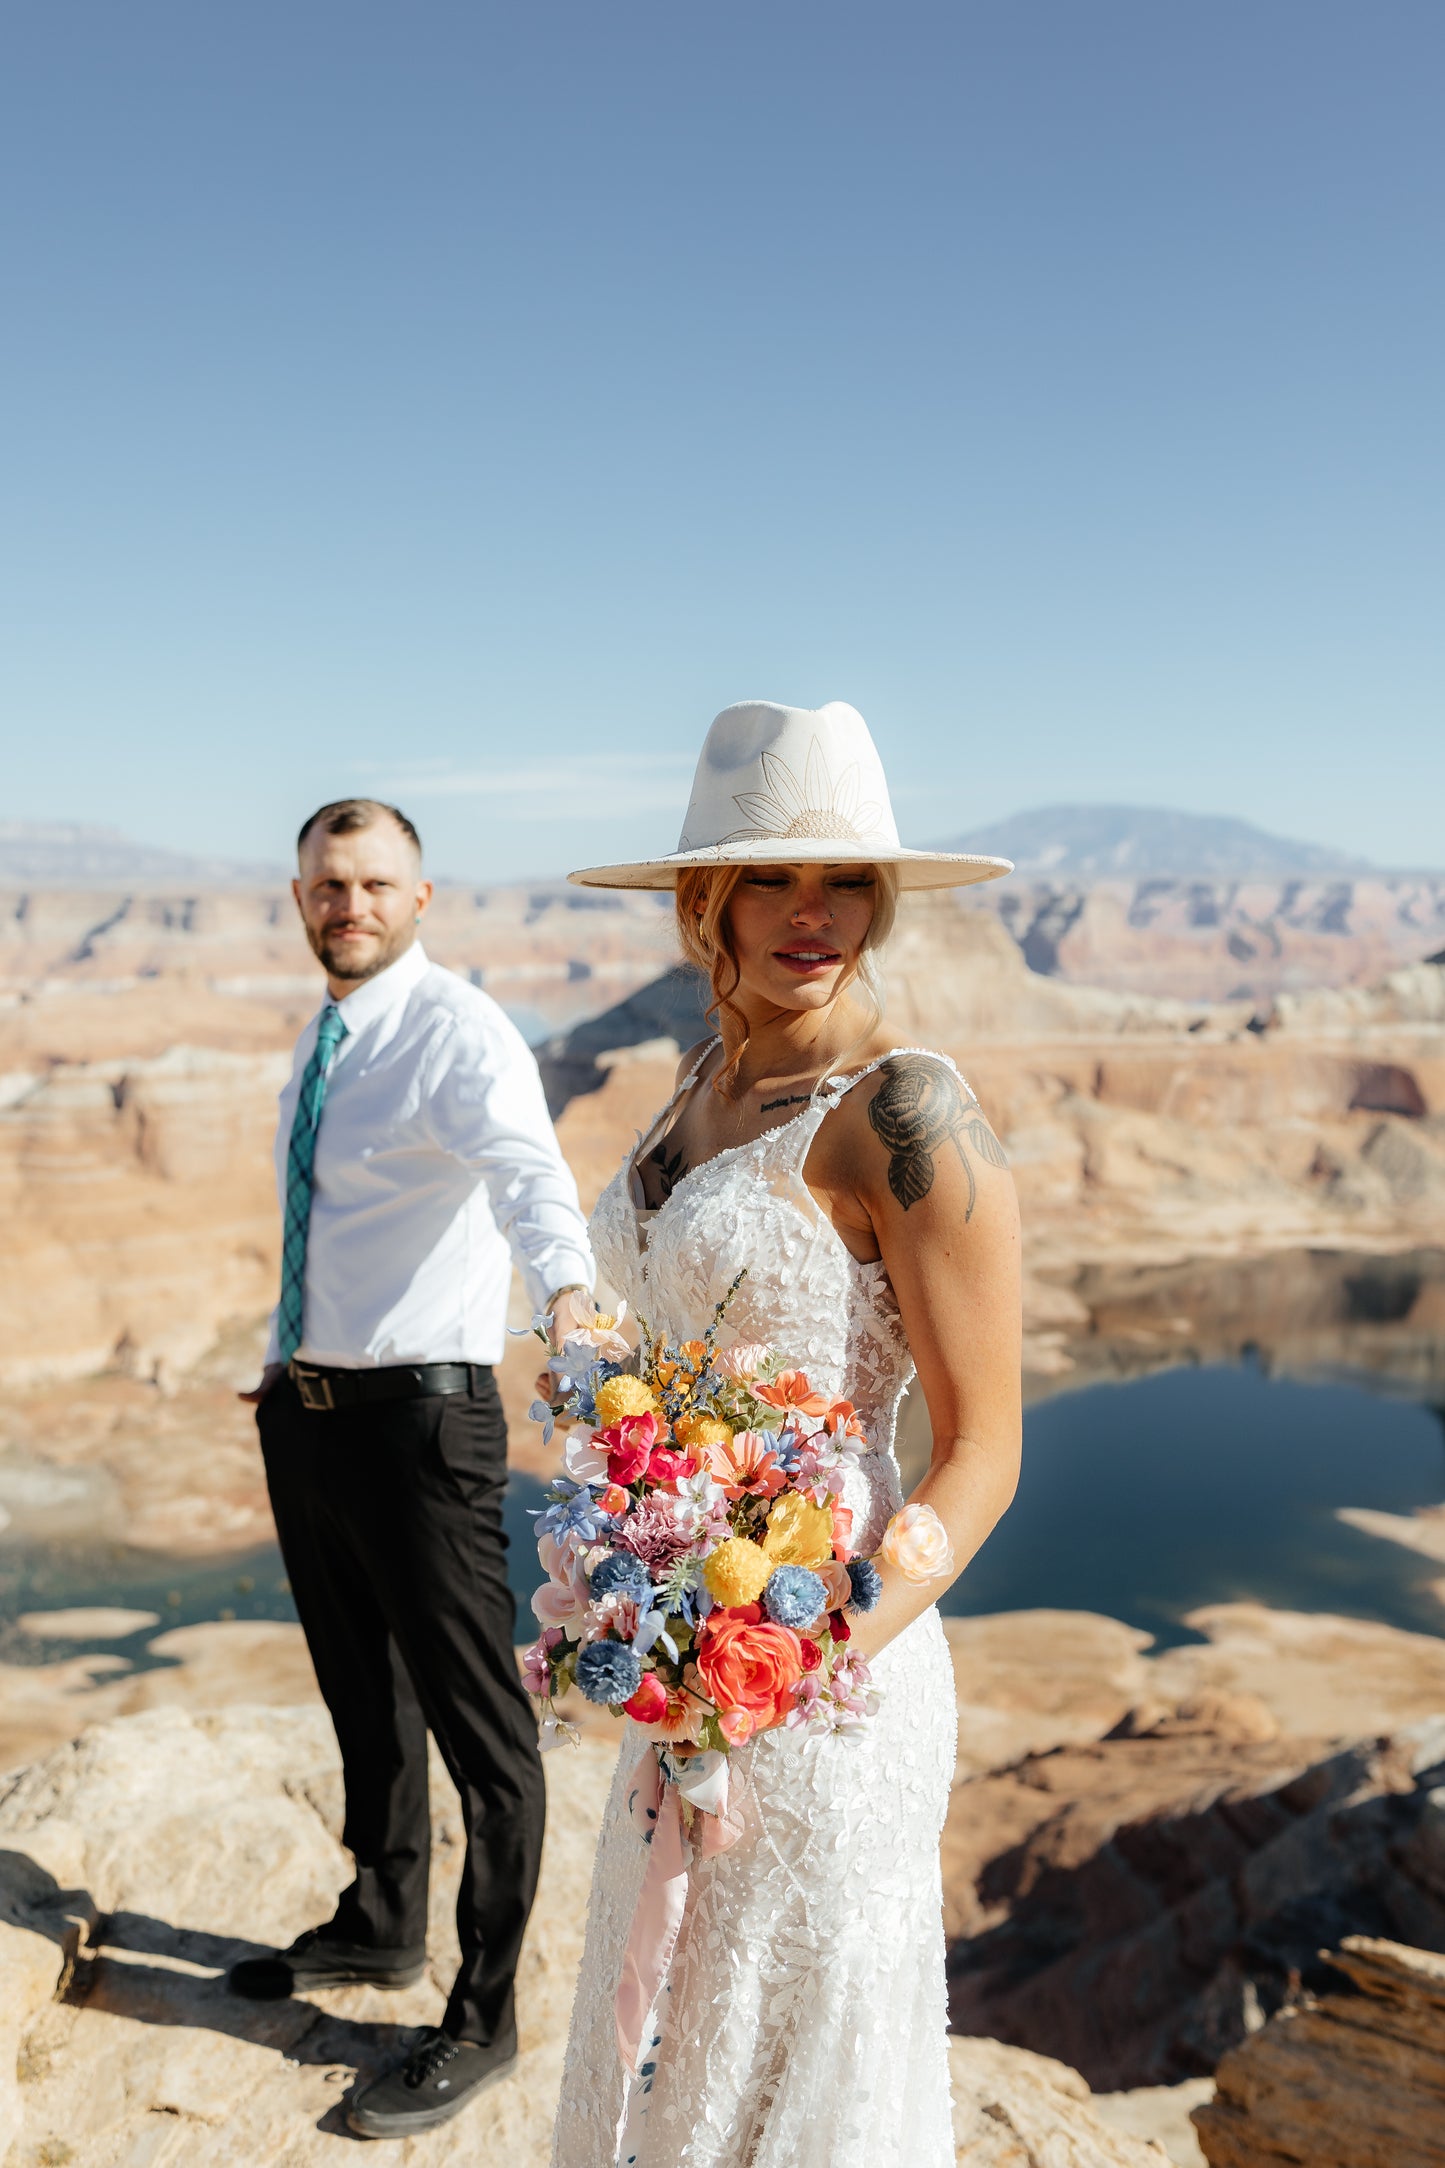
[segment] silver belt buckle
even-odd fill
[[[292,1373],[303,1407],[310,1412],[334,1411],[335,1406],[330,1378],[309,1370],[293,1361]]]

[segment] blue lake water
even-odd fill
[[[1308,1384],[1272,1378],[1252,1359],[1197,1367],[1187,1364],[1128,1381],[1099,1383],[1037,1403],[1026,1413],[1024,1469],[1016,1505],[944,1604],[948,1612],[971,1614],[1026,1607],[1084,1609],[1118,1617],[1149,1631],[1162,1644],[1193,1638],[1183,1616],[1199,1604],[1251,1599],[1288,1609],[1343,1612],[1426,1632],[1445,1633],[1445,1611],[1428,1586],[1445,1568],[1340,1523],[1335,1510],[1348,1505],[1403,1513],[1445,1497],[1445,1427],[1430,1407],[1347,1383]],[[157,1561],[152,1553],[53,1546],[0,1554],[0,1653],[34,1660],[42,1648],[3,1623],[25,1610],[117,1602],[158,1612],[166,1626],[222,1617],[293,1618],[294,1610],[274,1546],[222,1562]],[[531,1630],[527,1600],[538,1578],[528,1509],[541,1503],[542,1485],[518,1472],[509,1487],[507,1517],[520,1638]],[[100,1645],[139,1659],[146,1635]]]
[[[1367,1616],[1415,1630],[1445,1633],[1445,1608],[1428,1588],[1445,1568],[1338,1521],[1338,1507],[1364,1507],[1404,1514],[1445,1497],[1445,1426],[1430,1408],[1344,1384],[1306,1384],[1269,1377],[1249,1359],[1239,1364],[1177,1368],[1122,1384],[1101,1384],[1037,1404],[1026,1415],[1024,1463],[1016,1503],[943,1606],[957,1615],[1027,1607],[1083,1609],[1117,1616],[1154,1634],[1161,1645],[1193,1637],[1180,1621],[1196,1605],[1256,1599],[1279,1608]]]

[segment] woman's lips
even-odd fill
[[[816,946],[800,947],[792,949],[778,950],[773,953],[779,962],[800,976],[822,971],[834,966],[841,960],[840,953],[832,949]]]

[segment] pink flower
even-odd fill
[[[668,1689],[656,1672],[645,1672],[636,1692],[623,1705],[628,1715],[638,1722],[651,1725],[666,1715],[669,1703]]]
[[[656,1416],[649,1411],[641,1415],[621,1418],[618,1423],[595,1434],[595,1444],[607,1452],[607,1472],[612,1482],[624,1486],[634,1483],[647,1472],[652,1454],[662,1437],[662,1428]]]
[[[722,1486],[728,1498],[735,1500],[747,1495],[771,1499],[786,1486],[788,1479],[774,1452],[775,1440],[768,1432],[740,1431],[729,1442],[709,1445],[705,1450],[707,1469]]]
[[[720,1376],[739,1381],[748,1381],[755,1377],[769,1358],[771,1351],[766,1345],[759,1343],[740,1343],[715,1355],[712,1367]]]
[[[648,1566],[656,1579],[661,1580],[677,1559],[692,1549],[697,1535],[698,1512],[691,1504],[665,1494],[652,1494],[635,1503],[617,1532],[617,1542],[634,1553]]]
[[[690,1455],[673,1447],[664,1445],[654,1447],[649,1459],[646,1472],[649,1480],[655,1483],[675,1482],[680,1478],[696,1472],[696,1463]]]
[[[538,1539],[539,1560],[550,1577],[533,1594],[530,1607],[543,1627],[574,1628],[580,1624],[587,1611],[590,1601],[586,1577],[587,1552],[562,1546],[549,1534]]]
[[[524,1652],[522,1667],[523,1681],[527,1691],[534,1696],[543,1697],[551,1693],[551,1671],[548,1659],[549,1653],[564,1637],[557,1627],[547,1627],[537,1641]]]
[[[623,1592],[612,1592],[591,1603],[581,1629],[581,1639],[585,1643],[610,1633],[615,1637],[630,1642],[636,1637],[641,1615],[636,1599]]]

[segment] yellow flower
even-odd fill
[[[689,1450],[731,1444],[734,1435],[732,1427],[717,1417],[699,1413],[681,1416],[674,1427],[677,1441]]]
[[[796,1492],[788,1492],[779,1497],[772,1506],[762,1547],[768,1559],[775,1565],[789,1564],[816,1568],[832,1557],[833,1547],[832,1513],[829,1509]]]
[[[598,1389],[595,1396],[598,1428],[608,1428],[627,1417],[660,1412],[657,1401],[649,1388],[640,1378],[625,1373],[606,1380]]]
[[[720,1605],[731,1606],[752,1603],[758,1599],[772,1574],[774,1562],[759,1545],[747,1538],[734,1537],[725,1540],[706,1559],[704,1575],[709,1590]]]

